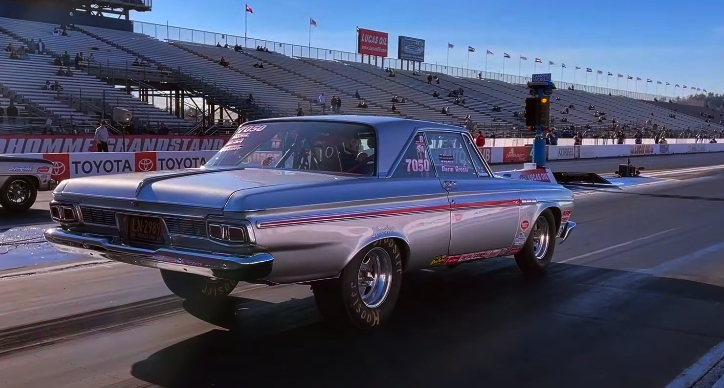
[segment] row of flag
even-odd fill
[[[245,11],[252,14],[254,13],[253,9],[247,3],[245,6]],[[317,27],[317,23],[316,20],[310,17],[309,22],[310,26],[312,26]]]
[[[689,89],[699,91],[707,92],[707,90],[696,87],[689,87],[686,85],[675,84],[674,87],[677,88],[681,87],[684,89]],[[474,53],[477,50],[472,46],[468,46],[468,52]],[[507,53],[503,53],[503,59],[510,59],[511,55]],[[527,61],[528,57],[520,55],[519,60],[522,61]],[[586,73],[593,73],[593,68],[585,68]],[[495,55],[492,51],[486,49],[486,55]],[[556,66],[556,63],[552,61],[548,61],[548,66]],[[448,49],[452,49],[456,46],[451,43],[448,43]],[[535,58],[535,63],[543,63],[543,61],[539,58]],[[603,75],[603,70],[596,70],[597,75]],[[626,76],[627,80],[633,80],[634,76]],[[561,68],[567,68],[566,63],[561,63]],[[623,74],[617,73],[618,78],[624,78]],[[583,69],[579,66],[575,66],[575,71]],[[644,81],[639,77],[635,77],[635,81]],[[647,79],[646,83],[653,83],[653,79]],[[656,85],[663,85],[662,81],[656,81]],[[612,72],[607,72],[607,76],[614,76]],[[665,86],[670,86],[670,82],[665,82]]]

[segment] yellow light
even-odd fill
[[[548,99],[544,97],[545,98],[541,98],[540,102],[543,104],[546,104],[548,101]]]

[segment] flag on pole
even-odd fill
[[[575,66],[575,70],[579,70],[582,69],[580,66]]]
[[[246,5],[246,12],[250,13],[254,13],[252,8],[247,4]]]
[[[538,63],[542,63],[542,60],[539,58],[535,58],[535,62]]]
[[[526,61],[529,59],[526,57],[521,55],[520,58],[522,60]]]
[[[311,26],[317,27],[317,22],[312,18],[311,17],[309,22]]]
[[[492,51],[488,50],[486,50],[486,55],[494,55],[494,53]]]
[[[586,68],[586,72],[591,73],[593,71],[592,68]]]
[[[624,76],[624,75],[619,73],[618,76],[618,78],[623,78]]]
[[[450,49],[454,48],[454,44],[448,43],[448,49]]]
[[[556,64],[552,61],[549,61],[549,66],[553,66]]]
[[[632,80],[633,78],[634,77],[629,75],[627,78],[628,80]]]
[[[468,52],[475,52],[475,48],[471,46],[468,46]]]
[[[602,74],[604,73],[600,70],[597,70],[597,74]]]
[[[504,58],[511,58],[511,57],[508,53],[504,53]]]
[[[564,63],[562,63],[561,66],[563,68],[567,68],[566,64]]]

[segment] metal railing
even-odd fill
[[[292,57],[327,60],[362,62],[379,66],[402,69],[404,61],[394,58],[374,59],[355,53],[259,39],[222,33],[205,31],[133,20],[134,32],[144,34],[163,41],[179,41],[214,45],[218,43],[232,46],[237,45],[246,48],[255,48],[259,46],[266,48],[270,51],[283,54]],[[609,77],[613,77],[617,82],[620,78],[616,74],[610,76],[593,73],[593,77],[588,77],[584,69],[578,69],[583,72],[584,84],[574,72],[574,82],[567,82],[560,79],[555,84],[560,89],[567,89],[572,86],[576,90],[599,94],[609,94],[613,96],[620,96],[643,100],[652,100],[657,97],[660,101],[676,97],[669,93],[679,88],[663,85],[664,93],[660,94],[658,84],[654,93],[648,93],[648,83],[643,81],[645,89],[643,92],[639,91],[622,90],[608,86]],[[417,69],[419,72],[444,74],[455,77],[474,78],[481,78],[500,81],[513,84],[524,85],[532,79],[530,77],[480,70],[426,63],[421,63]],[[596,84],[591,86],[588,82],[589,78],[594,78]],[[547,72],[547,66],[541,65],[541,72]],[[606,82],[606,86],[599,86],[598,80]],[[553,78],[559,75],[560,71],[553,72]]]

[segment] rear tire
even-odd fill
[[[399,296],[402,277],[402,256],[400,248],[393,239],[384,239],[375,242],[362,249],[346,266],[338,279],[316,282],[312,284],[312,288],[317,306],[321,314],[326,320],[345,327],[350,327],[365,331],[373,330],[388,321],[393,312]]]
[[[190,300],[221,300],[230,294],[238,284],[238,281],[222,279],[214,279],[192,274],[164,270],[160,270],[164,282],[168,289],[174,294],[182,298]]]
[[[20,176],[10,176],[0,189],[0,205],[9,212],[16,213],[24,212],[30,209],[36,201],[37,195],[37,188],[30,178]]]
[[[556,243],[556,226],[555,219],[550,210],[544,210],[532,225],[532,229],[525,244],[515,256],[515,260],[520,270],[527,275],[539,275],[544,272],[550,263],[554,254]]]

